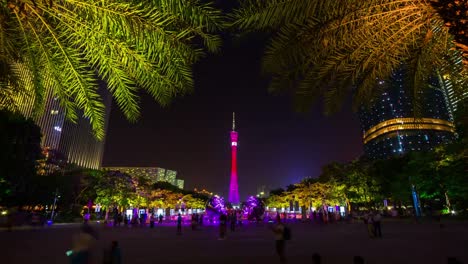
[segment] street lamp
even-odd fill
[[[50,219],[50,223],[52,223],[54,216],[55,209],[57,201],[60,197],[58,194],[58,189],[56,189],[56,192],[55,192],[53,205]]]

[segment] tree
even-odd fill
[[[384,197],[382,196],[380,187],[379,183],[372,173],[372,163],[365,160],[356,160],[349,163],[346,167],[346,177],[344,183],[346,187],[345,190],[346,196],[350,204],[353,204],[357,206],[364,206],[368,208],[375,206],[377,201],[382,201]]]
[[[178,203],[183,196],[181,193],[176,193],[172,191],[164,189],[158,189],[152,191],[149,198],[151,207],[164,208],[175,208]]]
[[[187,194],[182,197],[182,201],[185,203],[186,207],[186,208],[197,209],[204,209],[207,202],[199,198],[194,197],[192,194]]]
[[[378,160],[372,163],[371,176],[376,180],[380,190],[379,192],[382,196],[383,199],[388,199],[394,206],[398,206],[412,204],[411,193],[410,175],[405,173],[404,169],[408,162],[408,157],[405,156],[401,157],[395,157],[385,160]]]
[[[266,203],[264,204],[270,208],[276,208],[278,209],[285,208],[289,207],[289,202],[287,199],[286,195],[282,194],[272,194],[266,199]]]
[[[2,147],[0,154],[0,203],[7,205],[18,205],[29,201],[31,197],[32,181],[37,172],[36,167],[38,165],[37,161],[42,158],[42,154],[40,146],[41,135],[39,127],[30,119],[26,119],[20,115],[8,111],[0,110],[0,144]]]
[[[106,209],[106,214],[105,219],[107,219],[109,211],[111,207],[120,206],[130,206],[132,202],[136,203],[141,202],[138,197],[136,191],[136,187],[130,175],[116,171],[103,171],[95,170],[93,176],[97,178],[97,183],[94,187],[96,195],[96,199],[94,202],[97,204],[101,204],[103,209]]]
[[[191,1],[180,0],[98,1],[72,0],[59,1],[37,0],[7,0],[0,3],[0,77],[0,104],[2,108],[16,109],[19,102],[15,99],[28,96],[34,99],[34,107],[39,113],[50,92],[66,110],[67,119],[77,120],[77,110],[82,111],[89,120],[98,139],[104,136],[104,106],[98,92],[99,80],[105,81],[105,85],[126,117],[133,122],[139,116],[139,107],[138,103],[140,90],[147,92],[161,105],[167,105],[174,96],[187,93],[193,86],[191,66],[204,55],[206,51],[215,52],[220,48],[221,38],[214,33],[221,29],[221,11],[213,8],[212,4],[207,4],[197,0]]]
[[[457,67],[453,64],[461,65],[463,50],[456,50],[461,39],[454,36],[451,28],[444,26],[444,21],[437,9],[432,4],[437,1],[415,0],[350,0],[334,1],[312,0],[251,0],[242,2],[241,7],[231,14],[231,26],[245,32],[256,31],[268,31],[272,36],[267,46],[263,60],[263,70],[271,75],[270,89],[276,92],[290,90],[294,93],[297,107],[301,109],[308,109],[318,96],[323,96],[326,114],[337,111],[348,94],[353,93],[355,109],[364,104],[368,104],[380,91],[375,80],[385,80],[404,63],[410,72],[408,80],[415,95],[427,86],[427,80],[435,71],[447,72],[453,83],[458,85],[457,93],[462,94],[468,78],[467,73],[468,66]],[[452,17],[462,24],[466,25],[462,17]],[[454,3],[463,1],[448,1]]]

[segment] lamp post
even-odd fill
[[[420,205],[419,198],[418,196],[414,185],[411,186],[412,191],[413,205],[414,203],[415,213],[416,217],[420,217],[421,215],[421,210]]]
[[[59,197],[60,199],[60,196],[58,194],[58,188],[57,188],[54,196],[54,200],[52,208],[51,216],[50,217],[50,221],[53,221],[55,210],[56,204]]]

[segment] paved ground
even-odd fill
[[[361,255],[366,259],[366,263],[403,263],[446,263],[447,256],[455,256],[463,263],[468,264],[468,223],[459,222],[449,223],[442,229],[436,224],[419,224],[392,221],[383,223],[383,239],[369,239],[363,224],[334,224],[323,226],[307,223],[290,224],[292,232],[292,239],[287,246],[288,263],[312,263],[311,256],[314,252],[323,256],[323,263],[334,263],[339,264],[352,263],[353,255]],[[229,234],[227,239],[222,241],[217,240],[217,227],[206,227],[195,232],[184,226],[183,235],[177,237],[174,226],[164,226],[153,229],[145,228],[115,228],[103,227],[97,228],[100,236],[97,247],[99,252],[113,240],[118,240],[122,247],[123,263],[206,263],[221,264],[228,263],[243,264],[280,263],[274,254],[274,242],[272,233],[266,225],[260,226],[252,224]],[[79,231],[77,225],[63,225],[39,230],[16,230],[12,232],[0,232],[1,263],[67,263],[66,251],[71,247],[73,235]]]

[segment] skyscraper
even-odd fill
[[[78,119],[75,124],[67,120],[65,111],[60,105],[59,100],[50,89],[46,93],[43,113],[33,117],[32,107],[35,100],[34,96],[22,96],[17,98],[20,106],[19,109],[25,117],[32,117],[36,123],[41,129],[42,136],[41,145],[44,149],[53,150],[63,154],[68,163],[73,163],[79,166],[87,168],[96,169],[100,168],[103,156],[104,146],[104,139],[100,141],[95,138],[92,132],[91,126],[88,119],[78,112]],[[111,104],[111,95],[103,86],[98,90],[105,106],[105,130],[107,130]]]
[[[102,166],[102,162],[104,151],[105,138],[101,140],[97,140],[93,134],[89,119],[80,114],[76,123],[65,121],[62,130],[62,135],[60,139],[60,143],[57,150],[64,155],[69,163],[73,163],[81,167],[94,169],[98,169]],[[100,91],[105,107],[105,132],[107,129],[110,113],[112,96],[106,89],[101,88]]]
[[[237,154],[238,132],[235,131],[235,113],[233,113],[232,130],[230,133],[231,143],[231,174],[230,178],[229,197],[229,202],[233,205],[239,205],[238,179],[237,172]]]
[[[450,71],[459,71],[461,72],[464,66],[462,63],[462,56],[457,57],[455,56],[453,57],[457,59],[452,59],[452,63],[444,68],[439,72],[437,74],[439,81],[439,85],[444,95],[448,111],[451,119],[453,120],[459,103],[468,97],[468,90],[466,86],[466,83],[462,83],[461,80],[457,80],[451,76]],[[458,92],[457,92],[454,86],[455,85],[466,88]]]
[[[359,112],[359,116],[363,133],[364,149],[365,154],[368,158],[375,159],[383,159],[413,151],[424,151],[429,150],[440,144],[449,142],[454,139],[454,131],[455,129],[448,112],[443,93],[438,88],[438,81],[434,78],[429,79],[428,87],[422,93],[418,95],[422,104],[418,118],[415,118],[415,113],[413,103],[414,96],[405,87],[404,79],[405,71],[402,69],[395,72],[388,81],[378,81],[376,84],[381,86],[383,92],[380,97],[374,100],[370,107],[362,106]]]

